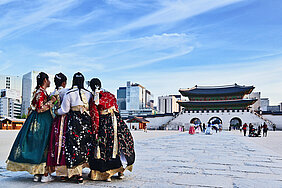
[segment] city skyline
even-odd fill
[[[142,0],[137,1],[121,0],[78,1],[74,0],[61,1],[55,0],[31,2],[12,0],[5,0],[0,2],[0,74],[17,75],[21,76],[33,70],[45,71],[53,75],[61,71],[68,76],[69,82],[75,72],[81,71],[87,80],[96,77],[100,78],[105,89],[115,93],[118,87],[126,85],[126,80],[142,84],[152,92],[155,97],[172,94],[179,94],[178,89],[190,87],[197,85],[224,85],[228,84],[252,85],[256,87],[255,91],[262,91],[262,97],[270,97],[270,104],[279,104],[282,100],[281,96],[282,50],[280,45],[282,37],[280,31],[282,26],[281,13],[282,2],[275,1],[241,0],[200,0],[196,1],[188,0],[177,1],[165,0]]]

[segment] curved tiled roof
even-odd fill
[[[252,86],[242,86],[235,84],[236,85],[226,86],[207,87],[202,87],[196,86],[192,88],[186,89],[179,89],[179,92],[184,96],[216,96],[225,95],[223,96],[229,95],[248,94],[252,92],[252,90],[256,87]]]

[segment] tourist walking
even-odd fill
[[[249,125],[249,135],[250,135],[253,128],[253,126],[251,122]]]
[[[276,124],[273,124],[273,131],[276,131]]]
[[[200,125],[198,125],[195,130],[195,133],[201,133]]]
[[[97,141],[95,145],[94,152],[90,152],[94,155],[92,156],[89,164],[91,169],[90,178],[93,180],[102,180],[110,182],[111,180],[111,176],[118,173],[118,178],[121,179],[124,177],[123,172],[126,170],[132,171],[132,166],[135,160],[134,141],[129,129],[125,123],[122,119],[119,113],[116,99],[114,95],[109,92],[105,91],[99,91],[101,88],[101,83],[99,79],[95,78],[90,81],[90,86],[93,93],[93,97],[90,101],[90,113],[93,125],[92,126],[94,130],[95,136]]]
[[[209,123],[208,126],[206,129],[205,134],[207,135],[211,135],[212,133],[211,129],[211,125]]]
[[[189,134],[194,135],[195,133],[195,129],[194,124],[191,124],[189,130]]]
[[[68,169],[68,177],[77,176],[77,182],[81,184],[83,183],[82,170],[87,164],[90,156],[90,150],[93,146],[93,137],[91,119],[89,115],[89,101],[92,94],[84,88],[84,76],[79,72],[74,74],[72,86],[69,90],[64,96],[63,101],[60,108],[57,112],[58,116],[59,115],[67,114],[67,125],[65,147],[65,162]]]
[[[66,115],[62,115],[62,116],[54,114],[55,118],[52,125],[51,135],[50,136],[48,152],[47,157],[47,162],[48,172],[52,172],[56,171],[56,175],[62,177],[60,178],[63,182],[64,181],[66,180],[68,176],[66,164],[65,159],[65,147],[66,127],[67,129],[66,122]],[[66,86],[67,78],[63,73],[59,73],[55,75],[54,80],[56,86],[55,90],[51,94],[52,97],[53,95],[56,99],[55,106],[54,104],[53,111],[54,111],[58,110],[61,106],[65,93],[69,90],[65,88]]]
[[[258,135],[260,138],[261,132],[261,126],[259,124],[258,129]]]
[[[52,116],[50,112],[50,108],[52,108],[53,104],[57,99],[53,96],[49,102],[48,99],[49,97],[46,90],[50,85],[49,77],[45,72],[40,72],[36,78],[37,80],[37,85],[34,92],[29,110],[28,116],[16,138],[7,161],[7,170],[14,171],[26,171],[34,175],[34,181],[39,182],[37,181],[46,182],[54,180],[46,171],[47,145],[49,141],[49,138],[52,121]]]
[[[247,123],[244,123],[243,128],[244,136],[246,136],[247,128],[248,127]]]
[[[267,137],[267,135],[268,127],[266,123],[264,122],[262,129],[263,127],[263,137]]]

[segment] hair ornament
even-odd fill
[[[78,78],[82,78],[84,76],[82,75],[76,74],[75,77]]]
[[[60,80],[62,79],[60,76],[56,75],[55,76],[56,78]]]

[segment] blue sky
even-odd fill
[[[179,88],[193,87],[195,85],[221,85],[238,83],[244,85],[254,85],[257,91],[262,91],[262,97],[269,97],[271,104],[277,104],[282,101],[282,2],[278,0],[119,0],[42,0],[36,1],[14,0],[0,0],[0,74],[22,75],[32,70],[44,71],[53,74],[64,72],[70,79],[75,72],[81,71],[87,79],[98,76],[102,81],[104,87],[115,94],[118,86],[125,86],[127,79],[141,84],[151,91],[156,97],[160,95],[177,94]]]

